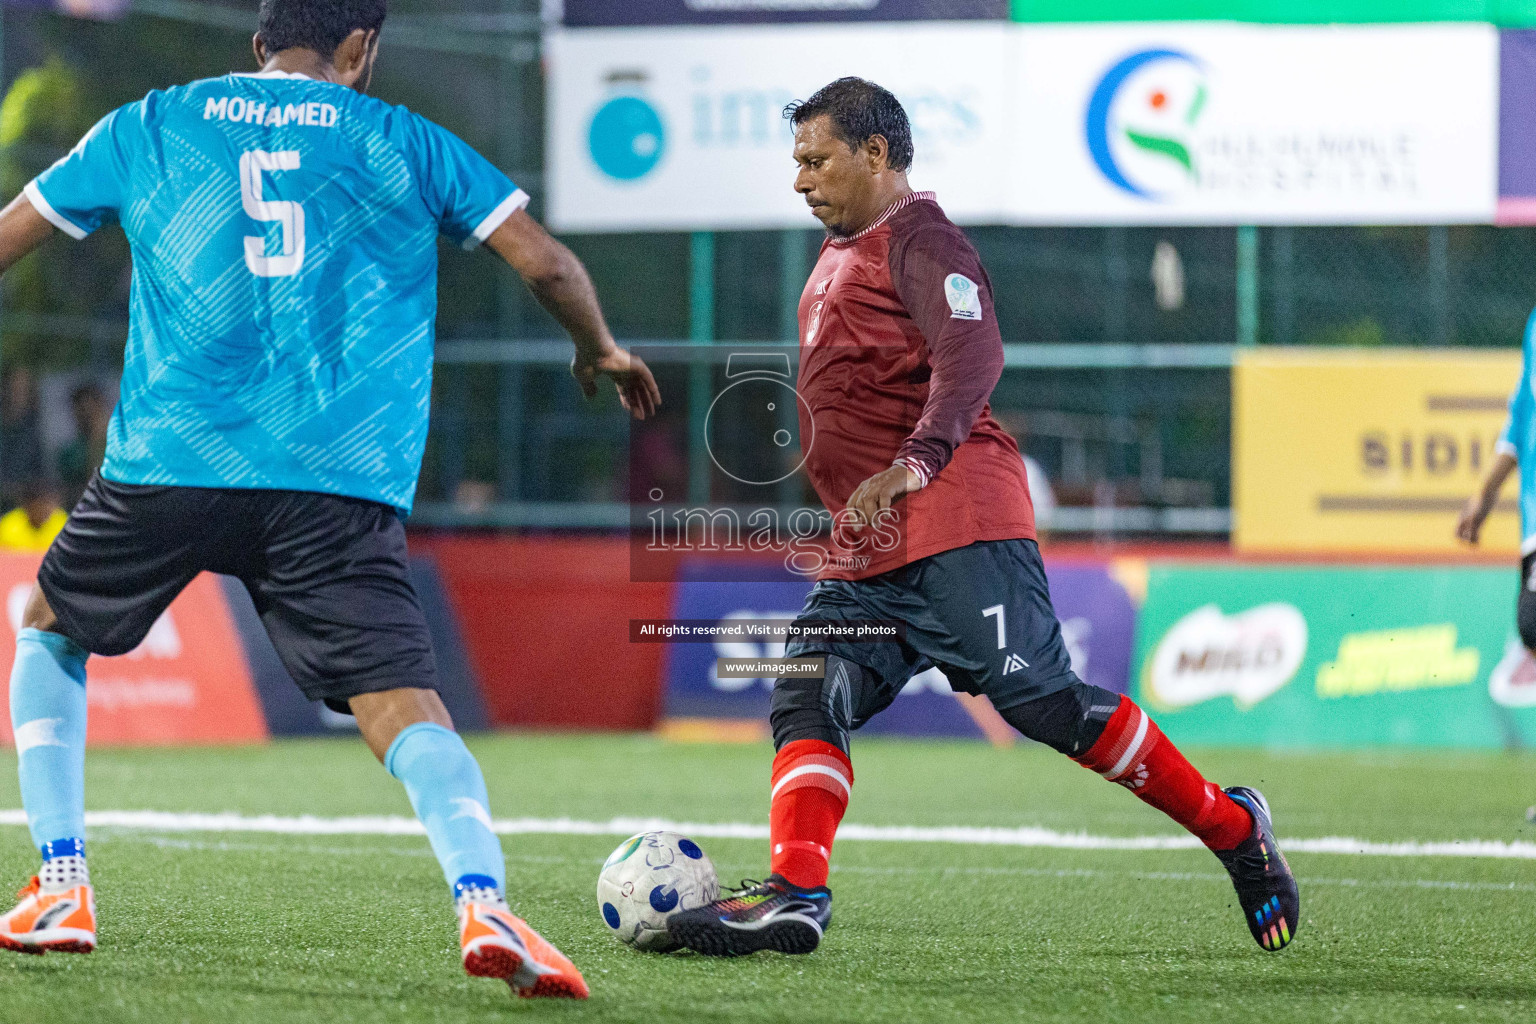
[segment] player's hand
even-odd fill
[[[643,420],[654,414],[661,401],[659,390],[651,372],[641,358],[615,345],[605,353],[588,355],[578,352],[571,365],[571,372],[587,398],[594,398],[598,393],[597,379],[599,375],[607,376],[613,381],[622,406],[638,420]]]
[[[1481,529],[1490,511],[1489,505],[1480,494],[1468,500],[1459,517],[1455,535],[1461,540],[1469,544],[1476,545],[1479,541]]]
[[[856,513],[857,519],[850,525],[854,533],[861,532],[865,525],[873,524],[876,515],[880,510],[889,509],[895,500],[906,493],[921,489],[921,481],[915,472],[902,464],[889,468],[863,481],[854,491],[848,500],[847,507]]]

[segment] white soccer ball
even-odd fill
[[[598,909],[606,926],[620,941],[646,951],[665,952],[678,948],[667,933],[667,918],[681,910],[694,909],[719,898],[719,885],[713,864],[697,843],[677,833],[666,831],[641,832],[625,841],[608,857],[599,876],[597,888]]]

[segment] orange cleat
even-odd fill
[[[78,885],[59,893],[42,893],[38,877],[34,876],[18,894],[19,904],[11,911],[0,918],[0,949],[38,955],[48,952],[91,953],[96,946],[94,892],[89,884]]]
[[[467,902],[460,909],[461,942],[465,971],[472,976],[504,979],[518,996],[531,998],[588,998],[589,990],[581,974],[571,961],[503,905]]]

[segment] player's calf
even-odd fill
[[[1267,802],[1255,790],[1239,787],[1224,791],[1203,777],[1139,706],[1128,698],[1078,681],[1055,693],[1000,712],[1002,716],[1027,736],[1044,742],[1106,778],[1126,787],[1140,799],[1168,815],[1200,839],[1221,860],[1231,876],[1250,931],[1264,949],[1274,951],[1289,945],[1299,924],[1299,894],[1296,881],[1274,838]]]
[[[1188,761],[1141,708],[1125,696],[1076,681],[1060,691],[999,713],[1027,736],[1044,742],[1113,782],[1123,785],[1140,799],[1164,812],[1215,850],[1231,850],[1250,835],[1254,822],[1247,809],[1204,778]]]
[[[831,919],[831,893],[826,887],[832,843],[851,794],[853,772],[847,749],[853,713],[866,686],[873,682],[869,669],[828,654],[825,679],[779,679],[769,709],[776,750],[770,781],[770,876],[762,883],[744,883],[742,890],[697,909],[676,914],[667,923],[674,940],[700,954],[738,957],[765,949],[800,955],[816,950]]]
[[[438,722],[418,721],[403,727],[386,746],[374,737],[371,747],[384,749],[383,765],[404,785],[410,802],[424,826],[453,893],[458,913],[463,964],[469,975],[503,980],[521,997],[587,998],[589,988],[571,961],[508,909],[503,895],[504,859],[489,811],[489,801],[482,772],[460,736]],[[389,715],[377,713],[391,698],[408,706],[420,696],[387,691],[368,700],[352,700],[353,708],[364,711],[360,719],[367,735]]]

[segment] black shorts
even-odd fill
[[[878,576],[858,581],[826,580],[816,583],[796,621],[879,620],[905,623],[905,636],[902,640],[870,643],[817,640],[791,640],[785,655],[831,654],[869,669],[877,679],[874,691],[855,696],[852,725],[856,728],[890,704],[913,675],[937,665],[958,691],[985,695],[1002,711],[1058,691],[1079,681],[1073,671],[1050,598],[1041,555],[1034,540],[985,541],[933,555]]]
[[[397,688],[438,689],[434,655],[426,622],[410,580],[404,529],[396,510],[373,501],[308,492],[128,485],[96,475],[42,562],[37,580],[63,634],[96,655],[123,655],[137,646],[170,603],[203,570],[237,577],[244,584],[286,669],[308,698],[348,713],[348,697]]]
[[[1517,604],[1517,626],[1524,646],[1536,654],[1536,588],[1536,579],[1533,579],[1533,570],[1536,570],[1536,552],[1522,557],[1521,574],[1521,586]]]

